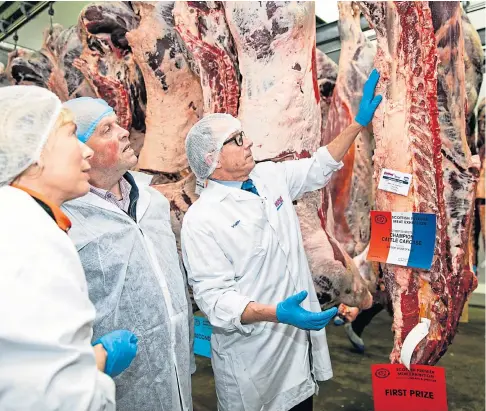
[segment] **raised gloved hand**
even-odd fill
[[[307,291],[303,291],[288,298],[277,305],[276,315],[279,322],[292,325],[298,328],[306,330],[319,330],[325,327],[329,322],[337,313],[337,308],[334,307],[328,310],[321,312],[311,312],[303,309],[300,305],[308,295]]]
[[[93,346],[101,343],[107,352],[107,356],[105,368],[105,373],[113,377],[115,377],[127,368],[135,357],[136,356],[138,339],[133,333],[127,330],[117,330],[103,336],[93,343]]]
[[[380,76],[377,70],[375,68],[371,73],[363,88],[363,95],[360,104],[358,112],[354,120],[365,128],[371,121],[374,115],[375,111],[382,100],[382,96],[380,95],[374,96],[376,86],[379,80]]]

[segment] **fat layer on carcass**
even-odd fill
[[[387,168],[412,174],[412,183],[408,197],[402,196],[380,190],[376,191],[375,209],[387,211],[407,211],[433,213],[437,215],[437,232],[434,259],[430,270],[421,270],[391,265],[383,265],[385,280],[393,302],[395,342],[391,357],[392,362],[399,362],[401,348],[404,340],[413,327],[424,317],[432,320],[429,334],[418,345],[412,358],[412,363],[433,364],[443,355],[454,334],[464,301],[474,287],[473,278],[464,265],[464,249],[467,244],[467,233],[469,229],[470,197],[474,189],[474,166],[466,143],[465,124],[464,40],[462,35],[461,16],[458,2],[431,2],[432,13],[428,2],[360,2],[360,6],[377,35],[378,48],[375,64],[381,76],[376,92],[384,97],[374,117],[373,128],[376,145],[374,157],[374,181],[377,186],[381,170]],[[455,185],[460,180],[465,186]]]
[[[317,48],[316,49],[316,58],[317,80],[320,96],[321,120],[321,128],[324,129],[327,123],[328,115],[333,93],[335,87],[338,71],[338,67],[336,63],[324,53]]]
[[[242,77],[238,116],[246,133],[254,140],[253,153],[256,160],[283,158],[287,155],[305,157],[318,148],[320,142],[316,137],[320,132],[319,111],[319,90],[316,77],[315,58],[315,25],[312,5],[304,3],[252,2],[230,2],[224,2],[226,17],[238,54],[238,67]]]
[[[176,28],[185,46],[188,60],[192,61],[195,72],[199,75],[204,97],[204,113],[228,113],[236,117],[238,113],[238,101],[240,90],[236,57],[236,53],[231,35],[229,31],[222,2],[207,2],[189,1],[187,2],[176,2],[174,13]]]

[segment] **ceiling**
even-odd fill
[[[19,1],[0,1],[0,41],[2,41],[17,31],[21,27],[40,13],[49,7],[50,2]]]

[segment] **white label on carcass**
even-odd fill
[[[401,195],[406,196],[408,195],[409,189],[411,184],[412,176],[411,174],[405,173],[400,172],[389,169],[383,169],[381,175],[379,183],[378,188],[379,189]]]
[[[195,194],[200,195],[205,188],[206,188],[207,184],[207,180],[203,180],[197,179],[196,180]]]
[[[409,333],[405,339],[402,346],[401,352],[400,359],[403,365],[410,371],[410,364],[413,353],[416,347],[422,339],[426,337],[429,331],[431,321],[426,318],[421,318],[421,322],[416,325]]]

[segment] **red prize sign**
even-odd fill
[[[377,365],[372,365],[372,380],[374,404],[374,411],[448,411],[446,389],[445,371],[443,367],[439,367],[416,365],[412,365],[410,372],[403,365],[393,364],[381,364]]]

